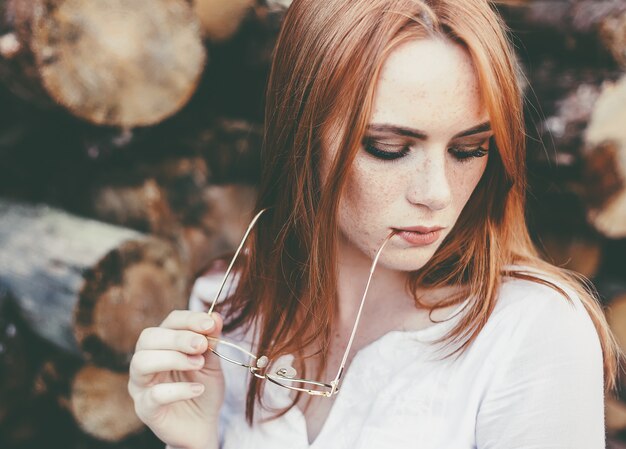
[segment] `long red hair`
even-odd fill
[[[241,278],[234,294],[228,301],[230,311],[224,331],[254,325],[258,353],[273,359],[284,354],[296,354],[298,374],[315,378],[325,367],[324,349],[328,344],[336,306],[336,277],[337,205],[353,159],[360,146],[371,112],[378,75],[388,54],[406,40],[442,37],[462,45],[471,55],[494,133],[493,146],[485,172],[454,227],[431,260],[411,277],[413,292],[418,287],[462,286],[462,293],[433,308],[416,298],[416,305],[431,309],[448,306],[470,296],[474,298],[459,324],[443,338],[447,341],[465,340],[452,354],[466,350],[486,323],[496,303],[498,288],[505,274],[551,285],[567,296],[561,288],[530,273],[504,271],[507,264],[531,266],[577,292],[596,327],[604,354],[605,391],[615,389],[620,350],[606,322],[601,306],[589,287],[572,273],[542,261],[532,243],[525,222],[525,140],[520,72],[502,20],[487,0],[294,0],[287,12],[276,45],[267,89],[261,182],[257,209],[268,208],[249,239],[249,255],[241,268]],[[322,137],[333,132],[339,149],[323,186],[318,179]],[[247,396],[246,418],[252,423],[255,402],[262,399],[262,383],[252,375]],[[309,347],[322,347],[319,373],[306,373],[303,360]]]

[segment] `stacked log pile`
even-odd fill
[[[214,259],[232,250],[248,221],[255,196],[262,138],[263,98],[275,38],[290,0],[115,0],[104,2],[81,0],[0,0],[0,167],[0,448],[55,447],[162,448],[162,444],[136,418],[126,390],[128,362],[142,328],[158,324],[171,309],[185,308],[194,281]],[[525,78],[530,185],[528,218],[535,239],[547,259],[590,277],[601,292],[612,326],[626,349],[626,264],[626,114],[626,3],[622,0],[502,0],[495,3],[512,30]],[[626,439],[626,381],[623,394],[607,399],[607,427],[612,448]]]
[[[247,224],[255,197],[261,140],[263,90],[274,40],[286,7],[255,1],[196,1],[180,0],[91,2],[79,0],[38,1],[0,0],[0,155],[0,448],[48,447],[163,447],[138,419],[127,391],[129,361],[141,329],[157,325],[171,310],[187,308],[191,285],[211,260],[231,251]]]

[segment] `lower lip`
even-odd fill
[[[409,243],[416,246],[429,245],[433,243],[438,240],[441,232],[441,230],[439,230],[426,233],[422,233],[411,231],[400,231],[396,234]]]

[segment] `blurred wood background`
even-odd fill
[[[51,447],[78,448],[162,448],[162,444],[136,417],[126,390],[128,364],[140,330],[158,324],[173,308],[185,308],[194,282],[213,258],[231,250],[244,230],[255,198],[262,133],[264,92],[274,42],[290,0],[109,0],[105,3],[82,0],[0,0],[0,337],[0,447],[8,449]],[[548,260],[587,275],[599,291],[611,326],[626,349],[626,106],[626,0],[502,0],[495,3],[511,30],[525,82],[528,135],[529,202],[528,219],[534,238]],[[626,379],[606,405],[608,448],[626,448]]]

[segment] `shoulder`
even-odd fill
[[[532,280],[509,277],[502,282],[496,307],[486,326],[489,336],[482,340],[491,350],[485,363],[491,366],[477,415],[476,436],[479,448],[514,447],[546,447],[589,448],[604,447],[603,361],[602,350],[598,334],[583,302],[575,290],[568,285],[543,273],[534,272],[538,277],[559,287],[565,294],[547,285]]]
[[[537,270],[524,268],[518,271],[534,279],[520,278],[509,275],[505,276],[500,284],[497,302],[494,312],[512,314],[519,313],[534,320],[541,317],[585,320],[585,316],[589,317],[581,298],[575,289],[569,284],[546,273]]]
[[[602,356],[599,337],[593,322],[580,296],[571,286],[542,272],[530,270],[523,271],[554,286],[547,285],[539,281],[509,277],[504,278],[499,290],[498,299],[492,315],[493,331],[508,334],[510,349],[523,347],[527,350],[538,355],[542,353],[549,354],[556,351],[578,357],[583,356],[601,360]]]

